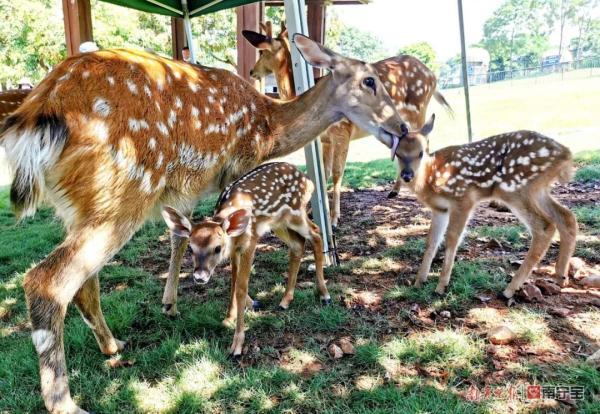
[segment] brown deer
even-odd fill
[[[297,276],[306,239],[312,243],[315,257],[317,285],[322,303],[327,306],[331,299],[326,287],[323,274],[323,246],[318,227],[308,218],[307,209],[314,187],[310,179],[290,164],[278,162],[261,165],[226,187],[218,199],[213,216],[192,225],[185,215],[170,207],[163,209],[163,216],[172,233],[190,240],[194,267],[193,278],[195,282],[203,284],[208,282],[217,265],[230,258],[232,266],[231,293],[227,316],[224,322],[229,323],[237,319],[234,338],[229,353],[237,358],[241,356],[244,339],[244,317],[245,305],[253,302],[248,296],[248,284],[258,239],[264,234],[271,230],[290,247],[287,286],[279,307],[280,311],[287,309],[293,299]]]
[[[452,110],[441,93],[436,90],[436,77],[422,62],[411,56],[403,55],[382,60],[373,65],[378,73],[402,118],[414,129],[418,129],[425,123],[427,107],[432,96],[452,114]],[[245,38],[254,46],[260,50],[260,57],[249,74],[257,80],[274,73],[281,99],[294,99],[295,94],[290,47],[287,32],[283,24],[279,34],[273,38],[271,21],[260,26],[266,34],[246,30],[242,32]],[[327,178],[332,176],[333,186],[331,216],[332,225],[337,226],[340,216],[340,197],[343,177],[350,141],[367,137],[370,134],[347,119],[330,126],[321,136],[324,166]],[[395,197],[401,185],[399,178],[388,197]]]
[[[550,187],[555,181],[569,182],[573,169],[571,152],[561,144],[536,132],[520,131],[498,135],[466,145],[447,147],[431,154],[427,154],[427,137],[433,128],[434,116],[418,131],[411,132],[404,138],[397,139],[380,138],[392,151],[392,158],[397,157],[402,178],[417,198],[431,209],[432,217],[425,254],[416,278],[415,287],[421,287],[427,278],[433,258],[445,233],[446,248],[442,270],[436,290],[437,294],[443,294],[449,282],[457,248],[469,217],[476,206],[484,200],[494,199],[506,204],[527,227],[532,236],[531,246],[525,259],[510,283],[502,294],[504,298],[511,298],[527,279],[533,268],[544,255],[557,228],[560,235],[560,249],[556,269],[557,276],[561,277],[563,286],[567,284],[569,261],[575,247],[577,224],[574,214],[555,200],[550,193]]]
[[[27,272],[23,283],[32,325],[32,339],[39,358],[42,394],[46,406],[50,412],[84,412],[73,402],[69,391],[63,341],[64,319],[68,304],[73,300],[92,329],[103,354],[114,354],[123,348],[124,343],[115,339],[106,324],[100,307],[98,273],[109,259],[124,245],[147,218],[157,215],[165,204],[189,211],[204,192],[221,188],[265,160],[282,156],[303,147],[330,125],[345,116],[373,133],[391,139],[406,133],[407,129],[373,67],[359,61],[343,57],[304,36],[296,35],[294,42],[310,65],[331,69],[332,74],[295,100],[283,102],[263,96],[242,79],[227,71],[195,66],[143,52],[123,50],[105,50],[77,55],[62,62],[34,89],[22,105],[6,120],[0,131],[0,143],[5,147],[8,160],[15,174],[9,196],[18,219],[33,214],[41,201],[47,200],[66,224],[66,239],[41,262]],[[173,238],[174,256],[181,255],[185,247],[185,239]]]

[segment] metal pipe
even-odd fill
[[[462,0],[458,0],[458,9],[459,25],[461,44],[461,52],[462,74],[465,99],[468,133],[468,139],[471,143],[473,138],[472,129],[471,119],[470,104],[470,100],[468,80],[467,65],[466,44],[464,31],[463,10],[462,4]]]

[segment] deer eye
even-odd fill
[[[375,84],[376,86],[375,79],[372,77],[367,77],[363,79],[363,85],[367,87],[373,89],[371,90],[375,91]]]
[[[219,254],[221,251],[221,246],[216,246],[214,250],[215,255],[216,254]]]
[[[421,159],[423,158],[423,152],[422,150],[419,154],[418,158]]]

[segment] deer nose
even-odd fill
[[[209,282],[211,275],[209,274],[211,273],[206,270],[195,270],[193,274],[193,278],[195,283],[201,285],[203,285]]]
[[[251,68],[249,75],[251,76],[249,77],[254,77],[254,72]]]
[[[403,169],[400,174],[401,177],[405,182],[409,182],[414,178],[414,174],[412,170],[408,169]]]

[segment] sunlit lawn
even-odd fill
[[[402,304],[397,313],[365,317],[345,306],[342,298],[361,286],[360,278],[344,283],[338,276],[390,268],[391,263],[419,258],[424,248],[423,237],[408,237],[401,246],[387,248],[374,257],[359,258],[327,272],[334,305],[322,309],[311,287],[299,287],[291,309],[282,313],[273,310],[283,290],[283,277],[287,264],[286,252],[281,250],[259,253],[250,286],[251,293],[264,301],[265,310],[247,313],[248,328],[247,342],[258,362],[249,361],[241,366],[226,357],[233,331],[222,326],[229,286],[226,277],[215,278],[205,289],[180,289],[179,318],[173,320],[162,316],[160,302],[164,281],[157,276],[166,270],[169,252],[163,223],[148,223],[101,273],[102,301],[105,316],[116,337],[130,342],[121,359],[136,361],[131,368],[109,369],[90,331],[72,306],[67,316],[65,341],[72,395],[83,408],[101,413],[198,413],[274,412],[297,413],[407,413],[411,412],[456,413],[506,412],[506,401],[493,397],[476,404],[461,397],[473,380],[479,383],[494,371],[494,357],[486,353],[487,340],[480,333],[497,320],[512,324],[522,341],[548,350],[555,346],[547,328],[547,313],[529,310],[525,304],[503,314],[484,308],[474,297],[479,294],[494,295],[506,282],[509,276],[498,271],[498,261],[487,258],[457,263],[449,293],[444,299],[433,296],[434,283],[428,283],[422,291],[401,284],[386,286],[383,305]],[[41,210],[36,217],[16,226],[8,204],[8,189],[0,190],[0,413],[42,412],[37,360],[30,338],[22,287],[23,272],[44,257],[63,237],[61,226],[48,209]],[[563,355],[557,364],[514,362],[508,379],[549,384],[580,384],[586,386],[586,400],[577,404],[579,412],[599,412],[600,373],[578,355]],[[462,328],[459,324],[410,330],[397,329],[398,323],[407,321],[412,303],[438,311],[447,310],[480,323],[482,330]],[[386,161],[349,165],[346,184],[358,190],[387,182],[395,176],[392,164]],[[473,228],[469,236],[494,238],[517,249],[525,249],[529,242],[523,227],[512,225]],[[332,361],[324,348],[331,339],[350,336],[357,347],[356,355]],[[591,205],[577,210],[583,233],[596,237],[600,234],[599,207]],[[592,170],[598,168],[599,153],[582,154],[578,161]],[[199,216],[212,210],[213,197],[196,209]],[[598,308],[589,308],[590,317],[600,321]],[[301,280],[313,280],[303,264]],[[528,412],[533,408],[519,402],[514,408]],[[558,405],[554,412],[570,411],[568,406]],[[587,173],[578,176],[581,181],[589,181]],[[308,373],[305,367],[318,367]]]

